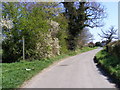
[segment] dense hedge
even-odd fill
[[[115,41],[108,44],[108,52],[113,55],[117,57],[119,60],[120,58],[120,39],[119,41]]]
[[[112,77],[113,81],[117,83],[119,87],[120,85],[120,40],[116,41],[110,43],[106,46],[108,50],[107,52],[105,49],[101,51],[96,54],[95,62],[99,64],[98,65],[102,67],[107,73],[108,71],[108,74]]]
[[[97,53],[95,58],[94,61],[99,64],[96,66],[100,66],[104,71],[105,69],[105,73],[106,71],[111,78],[116,83],[119,88],[120,84],[119,86],[120,82],[120,40],[117,40],[119,41],[115,41],[110,43],[106,46],[107,47],[105,48],[104,49]],[[106,48],[109,50],[106,51]]]
[[[11,22],[13,22],[11,28],[6,27],[6,25],[3,26],[3,34],[4,38],[2,42],[2,47],[3,51],[2,58],[2,62],[9,62],[9,63],[18,61],[22,60],[23,52],[23,39],[22,39],[24,36],[25,44],[25,59],[28,60],[33,60],[47,58],[53,57],[60,54],[65,53],[68,51],[67,47],[67,43],[66,39],[68,35],[67,32],[67,26],[68,28],[67,22],[68,24],[67,20],[63,14],[58,14],[57,16],[51,17],[54,15],[49,15],[49,19],[48,17],[48,13],[46,13],[44,8],[40,5],[36,6],[33,5],[29,12],[29,10],[27,10],[26,3],[3,3],[3,13],[2,13],[4,17],[3,20],[9,20],[9,18]],[[33,3],[28,3],[28,5],[31,4]],[[50,6],[52,7],[51,4]],[[47,2],[46,4],[48,4]]]
[[[119,87],[120,85],[120,59],[115,56],[110,54],[107,52],[106,52],[105,48],[104,50],[102,50],[96,54],[96,56],[94,60],[94,61],[99,64],[97,66],[101,67],[104,71],[105,69],[105,72],[109,73],[108,74]]]

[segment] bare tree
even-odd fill
[[[112,26],[108,29],[110,30],[105,31],[101,30],[102,32],[102,34],[98,34],[101,38],[106,39],[106,44],[110,43],[113,39],[118,39],[118,37],[116,37],[117,33],[117,29],[114,28],[114,26]]]
[[[79,33],[78,42],[79,47],[82,47],[83,46],[87,43],[93,41],[94,39],[93,35],[91,34],[88,28],[84,28],[81,33],[80,35]]]

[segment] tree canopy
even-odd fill
[[[69,30],[69,40],[68,38],[69,45],[69,49],[71,50],[75,50],[77,43],[76,44],[78,36],[82,31],[85,27],[90,27],[92,28],[97,27],[101,27],[102,25],[102,21],[104,17],[105,19],[106,15],[105,10],[103,6],[99,3],[95,2],[75,2],[77,3],[73,2],[63,2],[65,9],[65,13],[64,13],[66,17],[69,21],[68,23],[69,25],[68,32]]]
[[[2,7],[2,17],[1,22],[3,34],[2,46],[3,52],[3,62],[13,62],[18,61],[22,59],[23,45],[23,39],[22,39],[24,36],[25,44],[25,59],[32,60],[53,57],[53,56],[68,52],[70,50],[76,50],[76,48],[79,44],[78,42],[80,41],[85,42],[89,40],[92,36],[87,29],[87,31],[86,32],[84,28],[89,27],[94,28],[92,27],[97,27],[102,26],[101,21],[105,16],[105,13],[104,8],[101,4],[94,2],[60,2],[62,3],[54,2],[3,2]],[[84,38],[80,38],[80,36],[84,36]],[[64,4],[63,5],[63,6],[60,5]],[[86,37],[89,36],[91,37]]]

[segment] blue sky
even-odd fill
[[[105,23],[104,27],[98,28],[96,28],[90,29],[91,34],[95,35],[94,36],[94,39],[96,39],[92,42],[101,41],[102,41],[101,37],[97,34],[100,33],[101,33],[101,29],[104,30],[108,30],[111,25],[114,26],[115,26],[116,29],[118,29],[118,2],[101,2],[102,6],[103,4],[106,9],[107,16],[108,17],[104,19],[104,23]]]

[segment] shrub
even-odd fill
[[[67,44],[68,33],[67,28],[68,30],[68,21],[64,15],[63,14],[59,14],[59,15],[52,19],[55,21],[59,23],[59,28],[58,32],[56,36],[58,38],[60,47],[60,53],[67,53],[68,51],[68,42]]]
[[[96,46],[102,46],[100,42],[96,42],[95,45]]]
[[[120,58],[120,39],[119,41],[115,41],[110,43],[106,46],[108,46],[108,51],[111,55],[112,54],[117,57]]]
[[[25,43],[25,59],[31,60],[34,59],[38,59],[50,57],[56,55],[58,55],[60,51],[59,48],[59,42],[57,36],[57,35],[59,28],[59,24],[56,22],[51,20],[47,20],[46,14],[43,10],[41,6],[32,8],[30,12],[26,10],[25,6],[17,7],[18,6],[17,3],[3,3],[5,4],[4,8],[6,12],[5,16],[7,14],[12,14],[12,15],[8,17],[11,17],[13,19],[14,25],[13,25],[14,27],[10,29],[3,28],[3,33],[5,38],[4,38],[2,46],[3,46],[3,59],[2,57],[3,62],[15,62],[22,59],[22,52],[23,42],[22,37],[24,37]],[[16,15],[16,13],[20,13],[20,15]],[[10,7],[10,9],[6,9],[8,8],[6,7]],[[13,10],[15,9],[21,9],[19,10]],[[7,12],[8,11],[6,10],[11,11]],[[14,11],[15,12],[11,12],[12,11]],[[14,8],[11,8],[12,7]],[[20,16],[22,17],[19,17]]]
[[[119,85],[120,81],[120,61],[119,57],[117,57],[113,55],[110,55],[112,54],[105,51],[107,50],[104,49],[102,50],[96,54],[95,62],[99,64],[98,65],[103,67],[112,77],[114,77],[115,80]],[[115,42],[118,43],[119,43],[119,41]]]
[[[42,31],[37,34],[37,38],[38,36],[37,41],[35,47],[37,47],[33,50],[35,51],[30,54],[28,59],[31,59],[29,58],[34,59],[40,59],[54,57],[52,56],[59,55],[60,54],[60,50],[59,47],[60,49],[59,42],[59,41],[57,37],[56,36],[57,32],[58,34],[59,26],[57,25],[60,25],[56,22],[51,20],[47,22],[50,26],[50,29],[49,27],[48,32],[42,32]],[[28,54],[30,52],[29,50]]]
[[[87,44],[89,45],[87,46],[91,47],[94,47],[96,45],[92,42],[91,42]]]
[[[113,54],[119,58],[120,58],[120,41],[117,41],[113,46]]]

